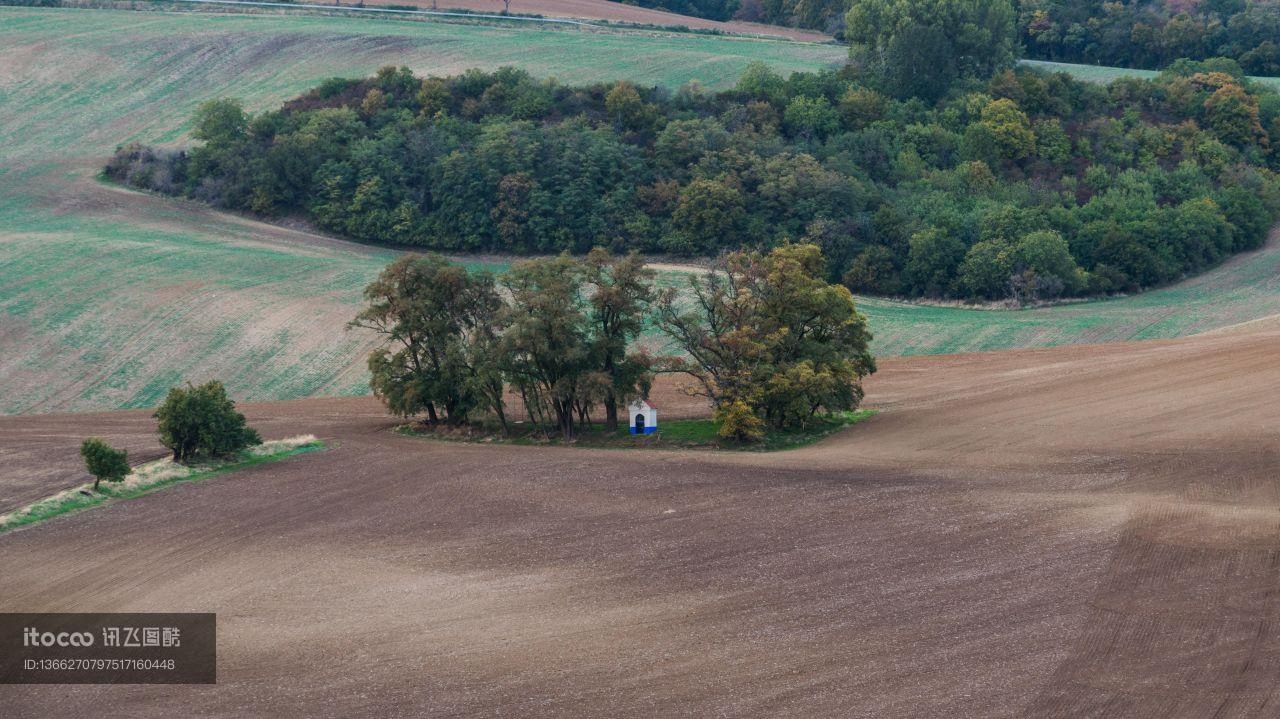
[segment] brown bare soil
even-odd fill
[[[219,624],[219,683],[215,686],[0,687],[6,715],[251,716],[1258,717],[1275,716],[1280,672],[1280,482],[1280,320],[1181,340],[889,360],[867,386],[877,417],[808,449],[772,454],[612,451],[439,443],[392,434],[393,420],[371,399],[319,399],[246,406],[268,438],[313,431],[331,448],[0,535],[0,611],[217,611]],[[82,480],[75,451],[84,434],[103,434],[142,455],[158,452],[146,412],[0,418],[0,508]]]
[[[710,29],[731,33],[780,37],[813,42],[829,42],[833,40],[831,36],[816,31],[742,21],[717,21],[605,0],[512,0],[509,12],[517,14],[534,14],[546,17],[597,20],[665,26],[683,26],[695,29]],[[430,0],[396,0],[393,4],[411,6],[428,10],[462,9],[477,12],[498,14],[504,10],[502,0],[439,0],[434,3]]]

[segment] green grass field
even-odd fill
[[[386,64],[408,65],[420,74],[451,74],[467,68],[517,64],[536,74],[573,82],[622,78],[674,87],[694,78],[711,87],[728,87],[750,60],[761,59],[783,72],[819,68],[843,60],[840,47],[683,34],[555,30],[322,17],[200,14],[0,7],[0,348],[0,414],[151,406],[175,383],[221,377],[240,401],[365,392],[367,336],[343,329],[360,304],[360,290],[393,254],[217,213],[196,204],[118,190],[94,178],[115,145],[128,141],[181,142],[196,104],[211,97],[239,96],[254,110],[271,107],[329,76],[363,76]],[[1176,336],[1280,313],[1280,248],[1272,246],[1181,285],[1130,298],[1045,309],[993,312],[864,300],[880,354],[932,353]]]
[[[1036,68],[1050,72],[1066,72],[1079,79],[1083,80],[1103,83],[1123,77],[1136,77],[1147,78],[1157,76],[1157,71],[1133,69],[1031,60],[1022,60],[1023,65]],[[1254,81],[1280,88],[1280,77],[1251,77]]]

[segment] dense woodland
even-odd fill
[[[1157,69],[1181,58],[1200,60],[1219,56],[1234,59],[1250,75],[1280,76],[1280,0],[1140,0],[1121,3],[1109,0],[1020,0],[1019,5],[1019,27],[1028,57],[1047,60]]]
[[[333,79],[275,111],[249,117],[234,100],[211,101],[198,110],[190,153],[124,146],[107,167],[107,175],[141,186],[272,217],[304,216],[323,228],[361,241],[397,243],[454,252],[583,253],[595,246],[685,256],[712,256],[729,249],[774,246],[787,239],[817,243],[829,260],[829,274],[858,292],[905,296],[1030,299],[1136,290],[1199,271],[1235,252],[1260,246],[1280,210],[1276,146],[1280,144],[1280,97],[1220,68],[1185,62],[1154,80],[1124,79],[1105,86],[1020,69],[957,88],[937,103],[894,99],[858,83],[849,69],[779,77],[762,65],[751,66],[732,91],[711,94],[691,85],[674,92],[622,82],[575,87],[537,79],[512,67],[445,78],[416,78],[406,69],[386,68],[366,80]]]
[[[1232,58],[1251,75],[1280,76],[1280,0],[1019,0],[1003,3],[1017,13],[1017,29],[1028,58],[1159,70],[1177,59]],[[717,20],[738,19],[819,30],[844,39],[846,14],[869,6],[901,4],[894,0],[629,0],[632,4]],[[943,13],[958,0],[930,0],[936,13]]]

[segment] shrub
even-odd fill
[[[158,430],[162,445],[172,450],[174,462],[188,462],[195,459],[227,456],[263,442],[256,430],[246,426],[244,416],[235,410],[234,402],[228,398],[224,386],[215,380],[198,386],[188,384],[186,388],[172,387],[164,402],[153,415],[159,421]]]
[[[730,439],[742,442],[754,442],[763,439],[765,424],[759,415],[744,401],[739,398],[719,405],[714,414],[714,422],[718,425],[717,434],[724,439]]]

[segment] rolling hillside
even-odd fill
[[[123,191],[96,181],[95,174],[115,146],[126,141],[180,142],[196,104],[211,97],[236,96],[257,110],[272,106],[329,76],[363,76],[386,64],[404,64],[425,75],[518,63],[534,74],[575,82],[623,77],[673,87],[695,79],[712,88],[729,86],[750,60],[765,60],[783,73],[841,63],[846,53],[837,46],[642,32],[590,32],[344,18],[39,9],[0,7],[0,319],[0,413],[151,406],[172,383],[221,376],[238,398],[261,400],[364,392],[365,336],[342,329],[359,304],[361,289],[392,254],[210,211],[201,206]],[[1178,336],[1280,313],[1280,242],[1184,283],[1130,298],[1022,311],[989,311],[864,300],[880,354],[922,354]]]
[[[256,109],[270,107],[333,75],[366,75],[385,64],[405,64],[422,74],[451,74],[476,66],[491,68],[517,63],[537,74],[577,82],[622,77],[673,87],[695,79],[712,88],[730,86],[750,60],[762,59],[785,71],[813,69],[842,61],[842,48],[785,42],[634,32],[608,33],[342,18],[0,8],[0,312],[0,412],[150,406],[175,381],[223,376],[238,396],[264,398],[364,392],[365,336],[342,329],[359,304],[360,290],[391,255],[211,212],[202,207],[117,190],[93,179],[107,156],[122,141],[180,141],[197,104],[212,97],[236,96]]]

